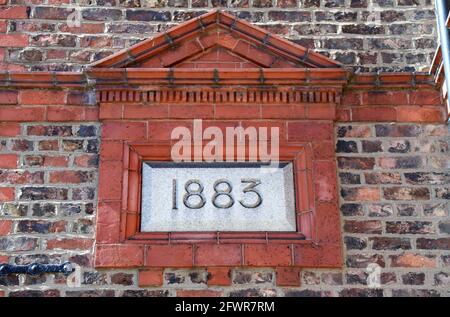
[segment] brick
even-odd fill
[[[163,284],[163,269],[159,268],[154,268],[152,269],[140,270],[138,274],[138,285],[141,287],[155,287],[162,286]]]
[[[47,249],[52,250],[58,249],[65,250],[90,250],[95,242],[91,239],[80,239],[76,238],[72,239],[57,238],[57,239],[48,240],[47,243]]]
[[[396,112],[397,110],[397,122],[433,122],[440,123],[445,121],[445,116],[443,111],[441,108],[431,107],[417,107],[410,106],[406,107],[397,107]]]
[[[345,187],[341,188],[341,197],[346,201],[375,201],[379,200],[381,195],[380,193],[380,189],[378,188],[367,187],[349,188],[343,188]]]
[[[1,220],[0,223],[0,236],[5,236],[11,233],[12,227],[12,221],[6,220]]]
[[[375,164],[375,159],[370,157],[339,157],[337,158],[338,162],[338,167],[345,170],[349,169],[364,170],[370,170],[374,168]]]
[[[7,90],[2,90],[0,93],[0,104],[3,105],[13,105],[18,103],[18,93],[17,91]]]
[[[13,201],[15,197],[15,189],[10,187],[0,187],[0,202],[11,201]]]
[[[310,122],[288,122],[288,139],[291,141],[318,141],[331,140],[333,137],[333,129],[332,124],[328,123]]]
[[[394,267],[420,268],[434,268],[437,264],[435,256],[422,255],[418,254],[408,253],[404,253],[406,254],[394,255],[389,256],[391,260],[391,266]]]
[[[101,244],[103,245],[96,245],[95,262],[96,267],[112,267],[117,268],[122,267],[124,268],[129,267],[133,267],[142,266],[144,263],[144,250],[143,246],[127,244],[128,245]]]
[[[147,136],[146,137],[147,125],[145,122],[104,122],[102,129],[102,137],[106,139],[115,140],[140,140],[138,141],[146,140]]]
[[[291,257],[292,259],[291,249],[289,245],[258,245],[255,244],[251,245],[244,245],[244,264],[251,266],[291,266]]]
[[[4,122],[8,122],[13,121],[17,122],[40,121],[44,121],[45,111],[45,107],[30,107],[2,106],[0,109],[0,116]]]
[[[14,137],[20,135],[20,128],[21,130],[20,124],[16,123],[0,123],[0,137]]]
[[[66,93],[61,91],[56,91],[34,90],[22,90],[19,94],[19,100],[22,105],[53,105],[64,104],[65,102]]]
[[[337,132],[337,136],[341,138],[360,138],[371,137],[372,135],[370,127],[366,125],[350,125],[348,126],[342,126],[338,127]]]
[[[196,266],[237,266],[241,265],[241,246],[239,245],[228,244],[224,245],[212,244],[199,244],[195,249],[195,262],[194,262]]]
[[[383,188],[383,194],[384,198],[390,200],[430,200],[430,193],[428,188],[422,187],[418,188],[398,187],[392,187],[388,188]]]
[[[376,172],[372,173],[364,173],[365,180],[367,184],[375,185],[378,184],[401,184],[402,182],[400,173],[379,172]]]
[[[441,250],[450,250],[450,238],[440,238],[436,239],[426,238],[418,238],[417,241],[417,248],[419,249],[434,250],[434,249]]]
[[[231,272],[230,268],[226,267],[209,267],[207,271],[207,284],[211,286],[227,286],[231,285]]]
[[[17,168],[19,159],[18,155],[14,154],[0,154],[0,169],[12,169]]]
[[[92,172],[78,171],[53,171],[51,172],[50,173],[50,180],[49,178],[50,183],[83,183],[90,182],[93,180],[93,176]]]
[[[10,20],[17,19],[27,19],[29,15],[29,8],[25,6],[12,6],[10,7],[6,7],[0,8],[0,19],[12,19]]]
[[[409,238],[403,238],[381,237],[372,237],[369,239],[372,243],[372,248],[375,250],[396,250],[400,249],[405,250],[411,249],[411,245],[410,240]]]
[[[352,117],[353,121],[368,121],[372,122],[383,121],[396,121],[397,119],[396,109],[392,107],[382,107],[376,106],[378,107],[361,107],[352,109]]]
[[[300,269],[298,268],[282,267],[276,269],[276,282],[277,286],[296,286],[296,287],[300,286]]]
[[[355,233],[376,234],[381,234],[382,232],[382,224],[380,221],[374,220],[366,220],[368,221],[360,220],[346,220],[344,223],[344,232],[351,233]]]
[[[153,245],[148,247],[146,255],[146,265],[152,267],[189,267],[193,265],[193,251],[191,245]]]
[[[422,128],[417,125],[410,125],[390,124],[376,125],[375,124],[376,137],[412,137],[419,136],[422,132]]]
[[[222,296],[222,292],[221,291],[209,290],[178,290],[177,292],[177,296],[180,297],[220,297]]]

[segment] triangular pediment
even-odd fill
[[[90,67],[99,68],[188,68],[194,69],[211,68],[239,69],[250,68],[341,68],[341,64],[327,57],[268,32],[228,13],[220,11],[212,11],[174,27],[165,32],[137,44],[96,62]]]

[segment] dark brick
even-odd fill
[[[42,217],[48,217],[55,216],[56,212],[56,210],[55,205],[46,203],[42,203],[44,204],[34,204],[32,207],[32,214],[33,216]]]
[[[75,10],[71,8],[46,7],[35,7],[33,17],[37,19],[61,20],[66,20],[70,14],[72,14]]]
[[[368,221],[360,220],[347,220],[344,224],[344,231],[350,233],[358,233],[377,234],[381,234],[382,230],[382,224],[380,221],[374,220],[366,220]]]
[[[420,249],[435,250],[433,249],[442,250],[450,250],[450,238],[428,239],[430,238],[418,238],[416,242],[417,248]]]
[[[165,273],[164,278],[167,282],[169,284],[181,284],[185,282],[185,277],[179,274],[175,273]]]
[[[365,173],[364,175],[366,183],[375,185],[378,184],[401,184],[402,182],[400,173],[377,172],[375,173]]]
[[[88,8],[82,10],[82,15],[83,19],[87,20],[98,21],[109,21],[120,20],[122,17],[122,11],[117,9],[101,8]],[[127,20],[128,18],[128,11],[127,13]]]
[[[383,26],[379,26],[363,24],[358,24],[356,25],[343,25],[342,27],[342,31],[343,33],[354,34],[371,35],[375,35],[384,34],[385,30]]]
[[[388,152],[393,153],[406,153],[410,152],[411,148],[411,145],[409,141],[407,140],[397,140],[395,141],[391,141],[388,150]]]
[[[31,251],[37,249],[38,245],[38,239],[36,238],[20,237],[15,237],[9,236],[11,237],[0,237],[0,251]]]
[[[338,157],[338,167],[342,169],[351,169],[368,170],[373,169],[375,164],[375,159],[373,158],[359,157]]]
[[[114,297],[115,295],[115,291],[113,290],[81,290],[77,291],[66,291],[66,296],[69,297]]]
[[[342,38],[340,39],[326,39],[321,42],[323,42],[322,44],[323,48],[328,49],[352,50],[362,50],[363,48],[363,41],[362,39]]]
[[[436,198],[443,199],[450,199],[450,188],[435,188]]]
[[[132,21],[157,21],[166,22],[171,20],[171,13],[167,11],[163,11],[143,10],[127,10],[126,13],[126,19]]]
[[[336,145],[336,152],[339,153],[358,153],[358,150],[356,142],[352,141],[345,141],[339,140]]]
[[[380,237],[371,237],[370,240],[372,243],[372,249],[377,250],[399,250],[397,249],[407,250],[411,249],[411,245],[410,240],[409,238],[402,238]]]
[[[343,204],[340,209],[341,209],[342,214],[345,216],[360,216],[364,215],[364,213],[363,206],[359,204]]]
[[[18,224],[18,231],[25,233],[40,233],[45,234],[59,232],[64,232],[66,223],[63,221],[54,222],[44,221],[38,220],[40,221],[30,220],[21,220]]]
[[[438,286],[450,286],[450,274],[446,272],[439,272],[434,275],[434,284]]]
[[[192,283],[197,284],[206,284],[207,280],[207,276],[206,271],[201,271],[203,272],[191,272],[189,273],[189,277]]]
[[[297,22],[311,22],[311,13],[307,11],[269,11],[268,16],[270,21],[278,21]]]
[[[366,248],[367,247],[367,243],[366,239],[362,238],[354,237],[345,236],[347,237],[344,237],[344,242],[346,246],[347,250],[362,250]]]
[[[346,273],[346,280],[347,284],[354,285],[367,285],[367,283],[368,273],[363,271],[358,271],[360,272],[356,272]]]
[[[377,140],[375,141],[363,140],[362,143],[362,148],[363,152],[368,153],[382,152],[382,142]]]
[[[392,290],[392,296],[395,297],[440,297],[440,294],[435,290],[412,289],[411,289],[396,289]]]
[[[382,267],[385,267],[385,261],[382,255],[378,254],[357,254],[353,255],[347,255],[346,266],[352,268],[362,268],[366,269],[369,264],[374,263],[375,263]]]
[[[285,291],[285,296],[288,297],[321,297],[324,295],[322,291],[312,290],[289,290]]]
[[[386,222],[386,229],[387,233],[408,234],[429,234],[435,232],[432,222],[414,221],[397,221],[395,222]]]
[[[410,184],[419,185],[423,184],[436,185],[441,185],[445,184],[450,183],[450,173],[435,173],[415,172],[413,173],[406,173],[404,174],[406,181]]]
[[[122,296],[125,297],[168,297],[169,295],[169,291],[167,290],[125,290]]]
[[[67,200],[68,196],[68,189],[48,187],[24,187],[21,191],[20,198],[26,200]]]
[[[15,151],[32,151],[34,148],[34,143],[33,141],[25,140],[13,140],[12,143],[12,150]]]
[[[87,285],[103,285],[107,284],[107,278],[106,273],[94,272],[85,272],[84,271],[83,276],[82,284]]]
[[[408,285],[423,285],[425,280],[425,274],[423,273],[419,273],[409,272],[409,273],[402,275],[402,280],[403,284]]]
[[[28,135],[39,136],[72,136],[72,127],[70,126],[44,126],[38,125],[40,126],[28,126],[27,129],[27,133]]]
[[[383,297],[383,290],[379,289],[365,289],[353,288],[351,289],[345,289],[339,292],[339,296],[342,297]]]
[[[339,177],[342,184],[361,184],[361,182],[360,175],[351,173],[339,173]]]
[[[385,188],[383,190],[385,199],[392,200],[426,200],[430,199],[430,193],[428,188],[423,187],[417,188],[395,187]]]
[[[422,132],[422,130],[420,126],[414,125],[399,125],[397,124],[393,125],[389,125],[383,124],[385,125],[377,125],[375,126],[376,136],[379,137],[414,137],[419,136]]]
[[[441,221],[438,226],[441,234],[450,234],[450,221]]]
[[[111,276],[111,282],[112,284],[128,286],[133,285],[133,274],[121,273],[116,273],[112,275]]]

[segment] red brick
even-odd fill
[[[122,195],[122,178],[123,174],[122,169],[122,161],[103,161],[100,163],[99,178],[99,185],[98,192],[99,200],[108,199],[108,200],[121,199]]]
[[[92,34],[97,33],[103,33],[104,31],[104,24],[102,23],[83,23],[79,26],[69,26],[65,24],[59,26],[59,30],[62,32],[71,33]]]
[[[0,255],[0,263],[8,263],[9,259],[9,257],[7,256]]]
[[[261,109],[262,115],[260,116],[264,119],[302,119],[306,118],[306,107],[302,105],[262,105]]]
[[[396,110],[392,107],[380,107],[361,107],[356,108],[356,107],[352,109],[352,121],[396,121],[397,117],[396,114]]]
[[[178,290],[177,293],[177,297],[220,297],[222,296],[222,292],[218,291],[208,290]]]
[[[154,122],[150,121],[148,128],[148,139],[157,141],[160,140],[171,140],[171,134],[174,129],[178,127],[185,127],[190,130],[192,135],[193,129],[193,125],[192,121],[159,121],[161,122],[155,121]],[[205,126],[202,127],[205,129]]]
[[[152,267],[191,267],[193,264],[192,245],[153,245],[148,247],[146,261],[146,265]]]
[[[340,244],[322,244],[317,246],[312,244],[310,245],[298,245],[294,246],[294,265],[299,267],[320,268],[341,268],[343,264],[342,248]]]
[[[16,123],[0,123],[0,137],[12,137],[20,135],[20,124]]]
[[[66,92],[60,91],[38,90],[21,90],[19,96],[20,104],[25,105],[63,105],[65,102]]]
[[[10,187],[0,187],[0,202],[9,201],[13,201],[15,198],[15,189]]]
[[[212,268],[208,268],[208,279],[207,284],[211,286],[226,286],[231,285],[231,271],[229,267],[210,267]]]
[[[84,107],[74,106],[51,106],[47,108],[47,120],[53,122],[77,121],[82,121],[87,120],[86,115],[86,110]]]
[[[87,168],[92,167],[96,167],[98,159],[97,160],[97,155],[93,154],[87,154],[83,155],[80,155],[74,158],[74,165],[79,167],[83,167]]]
[[[50,180],[49,178],[50,183],[73,183],[71,184],[83,183],[91,181],[91,176],[89,172],[79,171],[52,171],[49,176]]]
[[[14,154],[0,154],[0,168],[7,169],[13,169],[17,168],[19,158],[18,155]]]
[[[106,104],[102,103],[100,106],[99,118],[102,119],[120,119],[122,118],[123,106],[122,104]]]
[[[68,157],[62,156],[44,156],[44,161],[43,165],[45,166],[58,167],[67,167],[68,165]]]
[[[342,99],[342,105],[345,106],[357,106],[361,105],[362,101],[362,93],[360,92],[347,91],[343,94]]]
[[[200,244],[196,246],[195,253],[195,266],[237,266],[241,265],[241,246],[236,244],[237,245],[229,244],[223,245],[213,244]]]
[[[316,210],[315,223],[319,224],[320,228],[317,230],[316,239],[318,243],[338,244],[341,240],[341,227],[339,224],[341,223],[340,218],[340,214],[337,202],[332,203],[316,203]]]
[[[171,119],[189,119],[187,118],[194,119],[198,118],[207,119],[212,119],[214,116],[214,105],[191,105],[177,104],[175,105],[170,105],[168,109],[169,110],[168,114]]]
[[[332,140],[333,136],[333,126],[331,123],[317,122],[288,122],[288,139],[291,141],[317,141]]]
[[[47,243],[47,249],[52,250],[56,249],[71,250],[90,250],[94,243],[95,242],[91,239],[87,239],[75,238],[71,239],[59,238],[55,238],[57,239],[48,240]]]
[[[97,220],[96,243],[116,243],[119,241],[120,229],[120,212],[121,206],[120,202],[99,202],[98,206],[97,215]]]
[[[312,146],[313,148],[314,158],[320,160],[325,160],[330,159],[334,160],[335,156],[335,146],[333,141],[326,141],[322,142],[313,142]]]
[[[336,119],[336,108],[333,106],[316,106],[312,106],[306,107],[306,118],[311,119],[332,120]]]
[[[314,174],[314,179],[316,198],[320,201],[335,201],[337,198],[337,190],[336,167],[334,161],[316,161],[313,168]]]
[[[45,111],[45,107],[38,107],[6,106],[2,106],[0,109],[0,118],[4,121],[26,122],[37,121],[44,121]]]
[[[100,155],[102,160],[117,160],[117,158],[122,158],[123,145],[122,142],[116,141],[103,141],[102,139],[102,142],[100,150]]]
[[[411,91],[409,92],[410,104],[413,105],[435,105],[435,106],[443,104],[442,99],[440,93],[438,90],[414,90],[416,91]]]
[[[402,91],[370,91],[363,94],[363,104],[372,105],[400,105],[404,104],[404,105],[408,104],[408,92]]]
[[[27,19],[28,17],[28,12],[27,14],[28,8],[25,6],[12,6],[10,7],[0,8],[0,19]]]
[[[6,33],[7,31],[8,24],[6,20],[2,20],[1,22],[0,20],[0,33]]]
[[[292,267],[280,267],[276,269],[276,282],[277,286],[296,286],[296,287],[300,286],[300,268]]]
[[[17,104],[18,102],[18,92],[16,91],[6,90],[2,90],[4,91],[0,91],[0,104],[4,105],[8,105]]]
[[[397,107],[397,122],[431,122],[444,123],[445,119],[444,112],[442,108],[434,107],[426,107],[408,106],[403,107]]]
[[[163,105],[158,104],[154,105],[127,105],[123,106],[123,113],[122,117],[125,119],[161,119],[168,118],[168,105]]]
[[[6,220],[0,220],[0,236],[5,236],[11,233],[12,225],[12,221]]]
[[[153,287],[162,286],[163,284],[163,269],[159,268],[154,268],[152,269],[140,270],[138,274],[138,285],[141,287]]]
[[[119,268],[136,267],[144,265],[144,247],[140,245],[127,244],[125,245],[110,244],[106,245],[105,244],[101,244],[96,246],[95,257],[95,263],[96,267],[106,267]]]
[[[261,109],[259,105],[246,104],[244,108],[241,104],[231,105],[224,105],[218,104],[215,108],[215,119],[253,119],[260,118],[261,114]]]
[[[137,140],[141,141],[146,140],[147,123],[143,122],[129,122],[123,121],[125,122],[104,122],[102,129],[102,136],[104,139],[123,140]]]
[[[291,261],[292,257],[291,249],[289,245],[284,245],[280,244],[274,245],[264,245],[255,244],[251,245],[244,245],[244,263],[245,265],[262,267],[260,266],[288,266],[292,265]]]

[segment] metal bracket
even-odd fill
[[[169,83],[169,84],[173,84],[175,79],[174,76],[174,70],[173,68],[169,68],[167,79]]]
[[[302,62],[306,62],[306,61],[309,56],[310,50],[311,49],[307,48],[305,54],[301,57],[300,61]]]
[[[269,34],[271,33],[266,33],[266,34],[263,39],[262,42],[262,43],[265,47],[268,43],[269,44],[270,41],[269,40],[271,35]]]
[[[237,28],[236,27],[238,20],[239,19],[235,18],[232,23],[230,27],[231,31],[233,31]]]
[[[166,41],[169,45],[170,48],[174,48],[175,44],[174,46],[174,41],[172,37],[170,37],[170,35],[166,32],[164,32],[164,36],[166,40]]]
[[[213,75],[213,79],[214,83],[217,83],[215,84],[219,83],[220,79],[219,77],[219,73],[217,69],[214,69]]]
[[[263,68],[260,68],[259,71],[260,73],[259,78],[259,82],[262,84],[264,84],[266,80],[264,74]]]
[[[380,79],[380,75],[381,71],[379,69],[376,73],[375,85],[376,87],[380,87],[381,83]]]
[[[46,264],[34,263],[27,265],[22,265],[0,264],[0,276],[4,275],[13,274],[21,274],[38,275],[48,273],[61,273],[69,275],[75,270],[70,262],[66,262],[62,264]]]
[[[202,31],[206,30],[205,29],[205,25],[203,23],[201,18],[197,18],[197,21]]]

